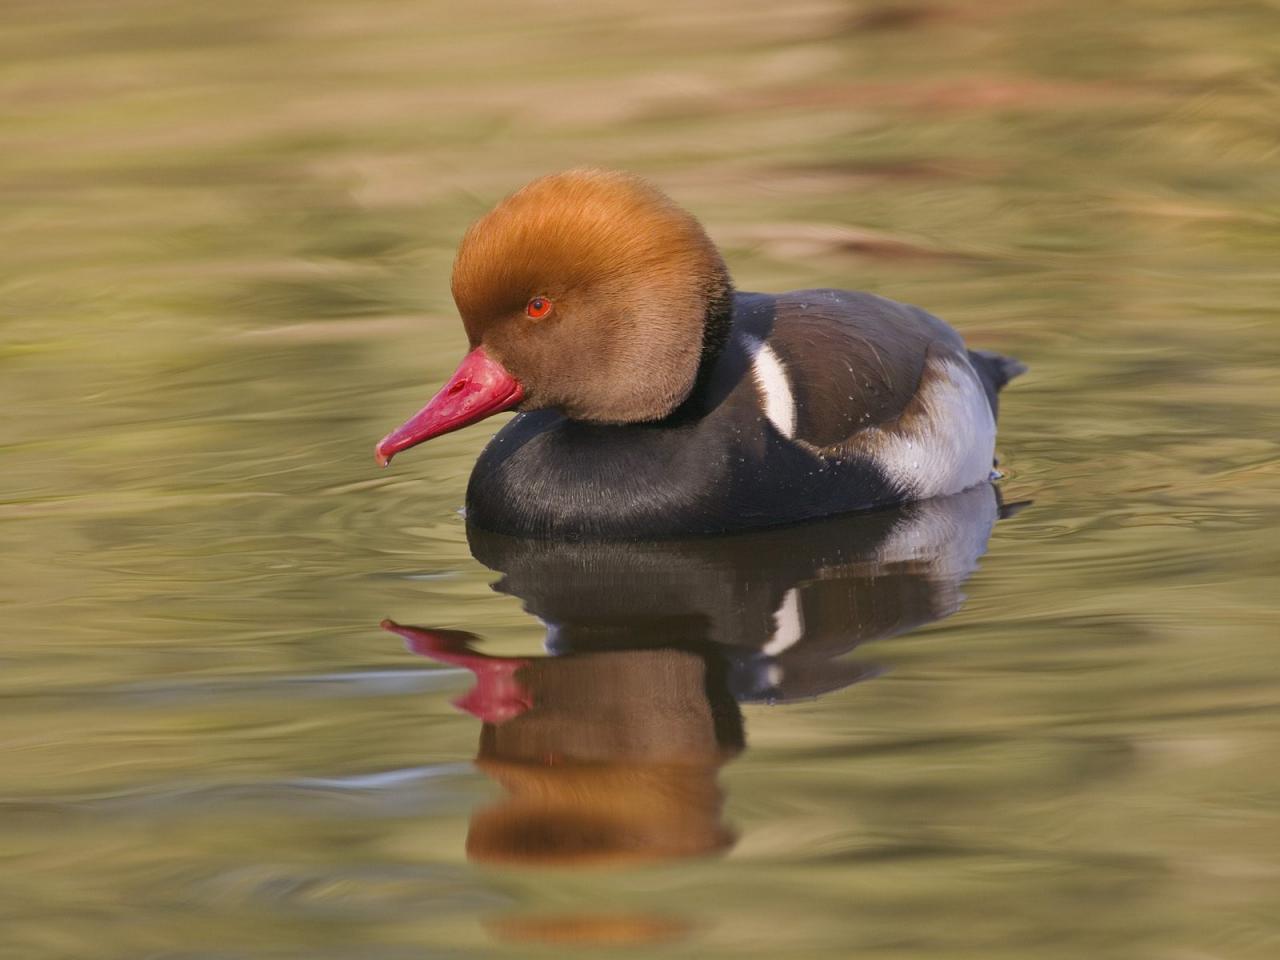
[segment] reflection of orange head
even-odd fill
[[[506,799],[473,814],[467,844],[468,857],[479,861],[536,864],[602,864],[710,855],[731,845],[734,835],[719,822],[723,798],[716,781],[718,768],[740,749],[740,716],[728,693],[711,693],[704,659],[686,651],[663,649],[577,655],[528,661],[520,675],[533,707],[506,722],[483,726],[477,765],[507,791]]]
[[[686,937],[693,927],[688,921],[677,918],[638,914],[571,914],[546,916],[506,916],[488,920],[485,924],[497,938],[508,941],[587,946],[634,945],[668,942]]]
[[[729,847],[735,836],[719,822],[723,797],[716,783],[717,763],[706,766],[611,765],[541,765],[480,761],[478,766],[508,791],[508,797],[498,804],[477,811],[472,818],[467,841],[467,854],[474,861],[546,865],[604,865],[709,855]]]

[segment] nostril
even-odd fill
[[[468,381],[464,379],[456,382],[449,388],[448,395],[455,395],[464,389],[468,385]]]

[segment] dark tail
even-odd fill
[[[969,350],[970,361],[983,384],[994,416],[998,413],[998,392],[1011,380],[1027,371],[1028,367],[1016,359],[985,350]]]

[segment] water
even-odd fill
[[[0,358],[0,597],[6,629],[0,690],[0,957],[45,958],[589,957],[1272,958],[1280,951],[1276,543],[1280,259],[1276,8],[1259,4],[699,5],[316,3],[173,5],[126,1],[6,7]],[[759,546],[541,555],[468,541],[459,511],[466,477],[490,425],[447,436],[377,472],[371,445],[447,376],[465,346],[446,291],[452,248],[471,217],[534,174],[590,162],[649,174],[706,220],[743,289],[855,286],[923,305],[956,324],[973,345],[1018,355],[1032,370],[1005,394],[1000,441],[1006,519],[985,489],[960,506],[804,528]],[[542,657],[547,630],[523,605],[551,622],[557,660],[532,662],[513,690],[510,661]],[[491,678],[466,704],[498,725],[451,705],[474,685],[467,663]],[[519,705],[526,694],[553,706],[541,727]],[[389,633],[380,621],[472,634]]]

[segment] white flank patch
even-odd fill
[[[768,656],[775,657],[796,644],[803,635],[803,620],[799,604],[798,591],[794,587],[786,593],[780,606],[774,615],[775,630],[769,641],[762,648],[762,652]]]
[[[931,376],[914,402],[921,406],[921,415],[911,417],[900,429],[889,431],[876,430],[872,447],[874,458],[892,481],[918,500],[958,492],[989,479],[993,465],[996,428],[987,398],[976,376],[968,366],[952,359],[931,362]]]
[[[795,436],[795,403],[784,365],[768,344],[759,340],[750,340],[753,355],[752,370],[753,378],[760,391],[765,414],[779,432],[789,439]]]

